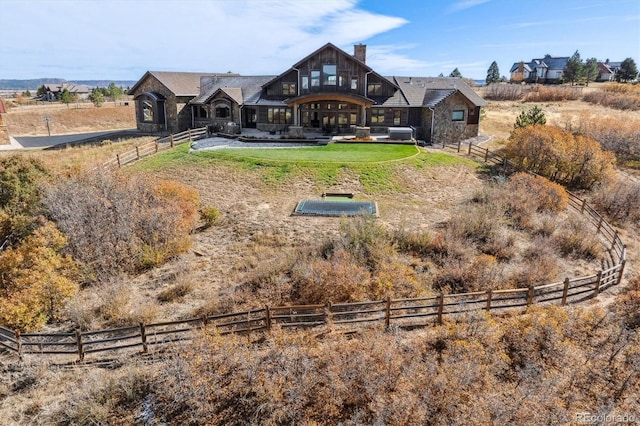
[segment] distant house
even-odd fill
[[[264,76],[244,76],[229,74],[217,74],[201,75],[197,81],[195,74],[187,90],[180,91],[167,82],[164,75],[148,72],[129,90],[136,102],[138,129],[158,132],[182,130],[191,127],[208,126],[237,131],[247,127],[272,132],[286,132],[292,128],[329,133],[353,133],[356,127],[369,127],[372,132],[385,132],[394,127],[412,127],[415,136],[428,142],[445,141],[452,143],[478,135],[480,109],[488,104],[460,78],[451,78],[382,76],[366,64],[366,45],[354,45],[354,54],[350,55],[329,42],[278,75]],[[171,95],[182,103],[180,109],[169,105]],[[186,73],[171,73],[177,78]]]
[[[616,71],[609,66],[608,60],[605,62],[597,62],[598,68],[598,75],[595,81],[601,82],[612,81],[615,77]]]
[[[60,83],[45,85],[44,86],[46,92],[43,96],[41,100],[50,101],[55,101],[60,99],[60,96],[65,89],[73,96],[77,97],[77,99],[87,99],[90,93],[90,91],[88,87],[84,85],[76,85],[72,83],[64,82],[66,83]]]
[[[553,57],[546,54],[544,58],[534,59],[527,63],[521,61],[513,64],[510,70],[510,81],[519,83],[522,82],[529,83],[552,84],[562,82],[563,72],[570,57]]]
[[[200,94],[200,78],[205,77],[212,77],[223,74],[210,73],[206,74],[201,73],[185,72],[147,71],[140,80],[131,87],[128,93],[134,100],[136,104],[136,114],[137,128],[143,132],[157,133],[166,132],[175,133],[192,127],[192,112],[189,102]],[[234,76],[238,74],[227,74]]]

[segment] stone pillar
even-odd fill
[[[370,134],[370,127],[358,126],[360,127],[356,127],[355,131],[355,135],[356,139],[368,139],[371,137]]]

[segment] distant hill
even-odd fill
[[[85,85],[90,88],[97,87],[106,87],[113,82],[116,86],[125,88],[133,86],[138,81],[132,80],[68,80],[61,78],[40,78],[36,79],[0,79],[0,90],[37,90],[38,87],[49,84],[72,83],[78,85]]]

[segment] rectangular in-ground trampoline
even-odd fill
[[[371,215],[377,216],[378,212],[376,203],[371,201],[348,201],[344,200],[339,201],[333,200],[303,200],[298,202],[294,210],[293,215],[324,216],[348,216]]]

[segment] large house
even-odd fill
[[[522,61],[514,63],[510,70],[511,75],[510,82],[517,82],[550,84],[562,82],[563,72],[570,57],[553,57],[547,54],[544,58],[534,59],[527,63]]]
[[[366,45],[356,45],[352,56],[329,42],[280,74],[272,76],[244,76],[233,74],[192,75],[188,73],[147,72],[129,91],[136,103],[136,117],[139,130],[151,132],[172,132],[205,126],[238,133],[247,127],[270,132],[284,132],[315,131],[327,133],[353,133],[359,127],[368,127],[372,133],[385,132],[394,127],[412,127],[416,138],[431,142],[455,142],[478,135],[480,108],[487,105],[461,78],[382,76],[366,64]]]

